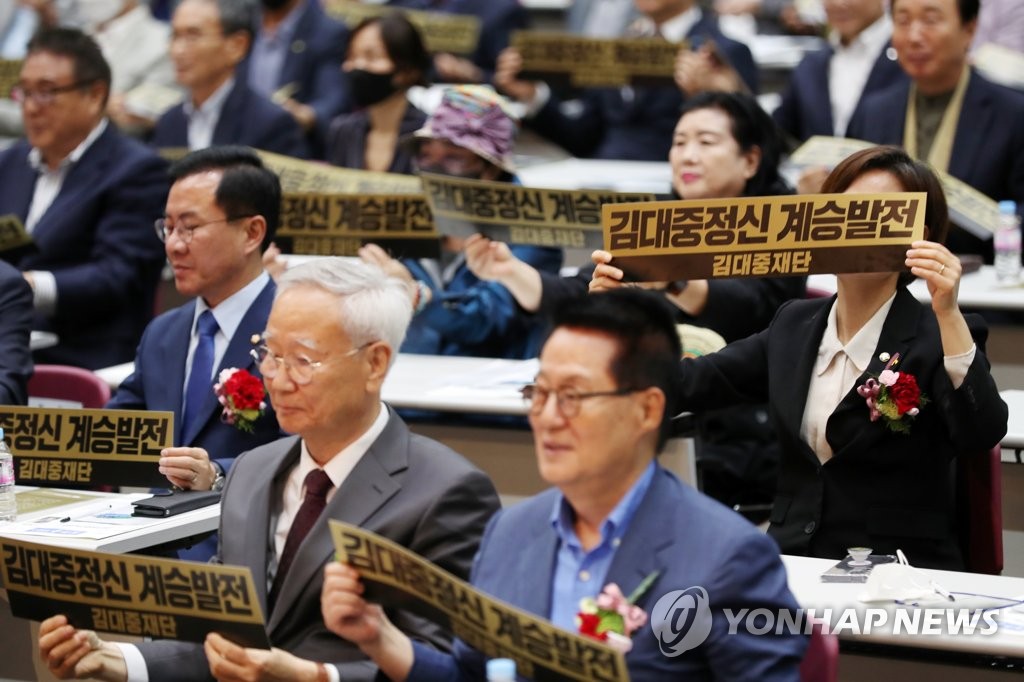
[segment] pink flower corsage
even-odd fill
[[[862,385],[857,388],[858,395],[864,398],[869,409],[869,416],[872,423],[882,417],[887,428],[894,432],[906,434],[910,432],[911,420],[920,413],[920,408],[928,403],[928,399],[921,392],[916,379],[913,375],[906,372],[894,371],[900,360],[898,352],[890,359],[885,368],[876,378],[870,378]]]
[[[646,624],[648,615],[634,603],[642,597],[660,573],[655,570],[626,598],[616,583],[609,583],[596,598],[588,597],[581,599],[576,619],[576,623],[580,634],[603,642],[624,654],[628,653],[632,648],[632,634]]]

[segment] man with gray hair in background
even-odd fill
[[[253,679],[374,680],[378,670],[356,647],[327,630],[319,613],[323,568],[335,554],[326,519],[331,518],[359,525],[396,542],[463,578],[467,575],[486,523],[499,506],[491,480],[447,447],[410,432],[400,417],[380,401],[381,387],[411,318],[411,302],[405,285],[371,265],[331,257],[287,270],[278,283],[278,292],[258,351],[259,366],[282,429],[294,435],[243,453],[231,469],[222,496],[219,561],[250,567],[267,620],[272,650],[244,649],[211,632],[204,645],[159,640],[131,646],[99,641],[92,633],[75,630],[62,614],[45,620],[40,629],[39,655],[54,674],[62,678],[94,676],[106,680],[134,680]],[[403,631],[414,638],[447,650],[450,638],[438,626],[405,612],[389,614]]]

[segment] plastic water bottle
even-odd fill
[[[14,486],[15,486],[15,477],[13,456],[3,439],[5,435],[0,427],[0,521],[15,521],[17,516],[17,510]]]
[[[488,660],[486,666],[486,670],[487,682],[515,682],[516,678],[516,665],[514,660],[506,658],[497,658]]]
[[[1017,283],[1020,277],[1021,269],[1021,223],[1020,218],[1016,211],[1016,204],[1012,201],[1006,200],[999,203],[999,225],[994,237],[995,259],[995,266],[997,278],[1000,283]]]

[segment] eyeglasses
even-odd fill
[[[598,397],[613,397],[627,395],[642,390],[635,388],[622,388],[610,391],[588,392],[580,392],[570,389],[554,390],[543,388],[536,384],[530,384],[523,387],[520,392],[529,409],[530,415],[538,415],[542,413],[551,395],[555,396],[557,409],[564,418],[569,419],[579,415],[582,400]]]
[[[301,355],[283,356],[274,354],[266,345],[261,345],[250,351],[251,356],[257,361],[259,369],[265,379],[271,380],[276,377],[281,366],[285,367],[291,380],[298,385],[307,385],[312,381],[315,371],[327,361],[314,361]],[[354,356],[375,342],[369,342],[359,347],[332,357],[340,359]]]
[[[61,93],[77,90],[96,82],[97,79],[89,79],[87,80],[79,81],[63,86],[45,86],[37,88],[27,88],[21,85],[14,85],[10,91],[10,98],[19,103],[23,103],[29,100],[33,101],[39,105],[44,106],[52,104],[55,100],[57,95]]]
[[[155,231],[159,239],[163,242],[167,242],[171,235],[176,235],[183,243],[188,244],[192,241],[194,231],[202,227],[219,223],[229,223],[253,216],[251,214],[239,216],[224,218],[194,225],[181,225],[175,226],[173,222],[165,218],[157,219],[154,224]]]

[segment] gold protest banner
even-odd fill
[[[479,39],[481,23],[477,16],[471,15],[403,9],[402,11],[410,21],[422,34],[427,50],[434,53],[443,52],[469,56],[476,50]],[[351,29],[366,18],[382,16],[396,12],[395,8],[387,5],[367,4],[350,0],[324,0],[323,7],[328,14],[346,23]]]
[[[0,98],[6,98],[10,97],[12,88],[20,81],[20,73],[23,62],[20,60],[6,60],[0,59]]]
[[[479,232],[493,239],[515,244],[589,249],[602,248],[601,207],[606,204],[655,200],[656,196],[650,193],[618,192],[607,190],[564,190],[529,188],[502,182],[490,182],[423,173],[420,177],[432,211],[438,232],[458,236],[467,236]]]
[[[156,150],[159,155],[164,159],[172,163],[179,160],[188,154],[190,150],[186,147],[161,147]]]
[[[964,182],[942,171],[936,171],[945,192],[951,221],[976,237],[983,239],[992,239],[999,226],[999,209],[996,201]]]
[[[30,235],[28,234],[20,217],[14,214],[7,214],[0,216],[0,252],[10,251],[24,247],[33,243]]]
[[[674,85],[674,66],[677,53],[682,49],[689,49],[686,43],[672,43],[660,38],[638,38],[616,39],[590,38],[572,34],[535,31],[517,31],[512,34],[510,45],[520,52],[523,62],[519,77],[526,80],[543,80],[553,84],[577,87],[618,87],[626,85]]]
[[[315,255],[356,256],[359,248],[365,243],[372,242],[387,250],[393,257],[435,258],[440,256],[440,243],[426,199],[422,194],[331,194],[289,192],[283,195],[281,221],[275,240],[284,253]]]
[[[164,448],[173,446],[173,412],[9,406],[0,406],[0,423],[6,440],[14,455],[17,481],[22,484],[58,487],[65,484],[87,485],[98,484],[167,487],[167,480],[158,470],[159,452]]]
[[[493,598],[405,548],[373,533],[332,519],[329,523],[336,551],[340,559],[358,570],[367,589],[365,598],[389,608],[399,608],[413,611],[441,625],[489,658],[502,657],[515,659],[518,675],[541,682],[552,680],[577,680],[593,682],[625,681],[629,679],[623,655],[598,641],[559,629],[546,620]]]
[[[935,170],[945,191],[951,222],[977,237],[983,239],[990,239],[998,227],[999,214],[997,202],[986,195],[947,173]],[[862,140],[824,136],[813,136],[791,154],[790,161],[797,166],[822,166],[832,169],[852,153],[877,145]]]
[[[203,643],[209,632],[216,632],[243,646],[270,649],[261,609],[250,568],[70,549],[0,537],[3,585],[7,591],[13,616],[39,621],[57,614],[65,614],[76,628],[114,633]]]
[[[422,194],[419,178],[407,175],[357,170],[337,167],[322,163],[303,160],[257,149],[254,149],[265,165],[279,176],[283,192],[304,193],[337,193]],[[162,157],[173,162],[188,154],[189,149],[180,147],[164,147],[157,151]]]
[[[256,150],[266,166],[279,175],[283,192],[328,193],[341,193],[418,194],[422,193],[418,178],[407,175],[357,170],[337,167],[317,162],[306,161],[261,150]]]
[[[790,155],[790,162],[800,167],[821,166],[831,169],[852,154],[858,151],[876,146],[875,144],[856,139],[815,135],[809,138]]]
[[[762,277],[824,273],[902,271],[908,244],[923,237],[926,193],[882,193],[878,194],[828,194],[712,200],[672,201],[604,206],[603,211],[605,247],[631,279],[638,281],[662,281],[730,277]]]

